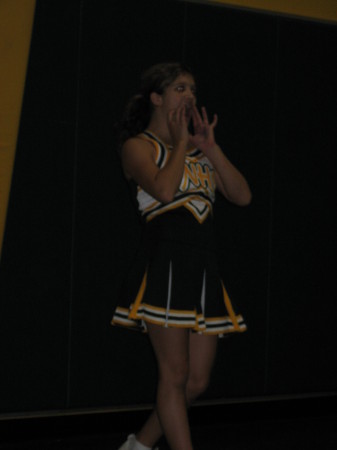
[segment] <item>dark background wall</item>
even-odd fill
[[[241,169],[250,182],[254,197],[251,207],[238,209],[219,197],[215,210],[219,262],[227,287],[244,314],[249,326],[248,333],[221,341],[212,383],[204,398],[208,400],[322,394],[336,392],[336,279],[335,195],[336,187],[336,26],[212,6],[164,0],[66,1],[40,0],[37,5],[16,160],[0,271],[1,327],[0,414],[111,407],[151,403],[154,398],[156,369],[147,337],[109,326],[117,288],[137,246],[139,227],[120,168],[113,128],[128,97],[136,92],[141,71],[156,62],[184,59],[197,75],[199,105],[206,104],[210,113],[219,113],[217,137],[227,155]]]

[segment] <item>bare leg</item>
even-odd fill
[[[189,333],[189,374],[186,387],[186,395],[187,405],[190,405],[207,387],[210,375],[213,365],[216,353],[217,341],[218,340],[217,336],[206,336],[193,333]],[[154,410],[137,435],[137,439],[146,446],[152,447],[160,438],[163,434],[163,430],[156,410]]]
[[[157,392],[156,409],[161,425],[167,440],[172,450],[192,450],[192,446],[187,414],[186,387],[188,377],[189,363],[189,331],[185,329],[175,328],[166,328],[156,325],[148,324],[148,333],[157,359],[159,376]]]
[[[207,389],[216,355],[216,353],[218,338],[216,335],[202,335],[194,333],[190,333],[189,362],[189,374],[186,391],[186,395],[189,403],[190,404]]]

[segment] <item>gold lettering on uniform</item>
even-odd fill
[[[187,164],[185,167],[185,172],[186,178],[190,183],[191,181],[194,186],[199,186],[198,176],[196,168],[194,164]],[[188,184],[190,184],[189,182]]]
[[[204,188],[208,188],[212,186],[211,176],[210,173],[209,168],[206,164],[203,168],[202,166],[198,164],[197,167],[197,173],[201,184]]]
[[[185,164],[185,168],[183,178],[179,189],[182,192],[189,190],[191,186],[194,188],[202,187],[204,189],[214,189],[215,185],[214,179],[212,171],[208,165],[204,164],[204,165],[197,162],[190,162]]]

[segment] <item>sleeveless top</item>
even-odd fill
[[[215,198],[215,184],[214,169],[211,163],[205,155],[198,149],[193,149],[186,153],[184,171],[180,185],[172,202],[168,203],[161,203],[145,191],[139,186],[137,186],[137,198],[139,210],[143,219],[147,222],[161,214],[179,207],[184,207],[192,213],[195,218],[199,223],[203,223],[210,213],[212,213],[212,208]],[[153,133],[146,130],[138,137],[153,143],[156,153],[155,163],[159,168],[163,168],[170,157],[171,150],[156,136]]]

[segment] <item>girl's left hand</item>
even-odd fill
[[[195,105],[192,108],[192,119],[194,131],[194,135],[190,135],[190,143],[194,146],[202,151],[205,155],[217,145],[215,140],[214,133],[214,129],[217,123],[218,119],[215,113],[212,123],[209,123],[205,106],[201,108],[202,118]]]

